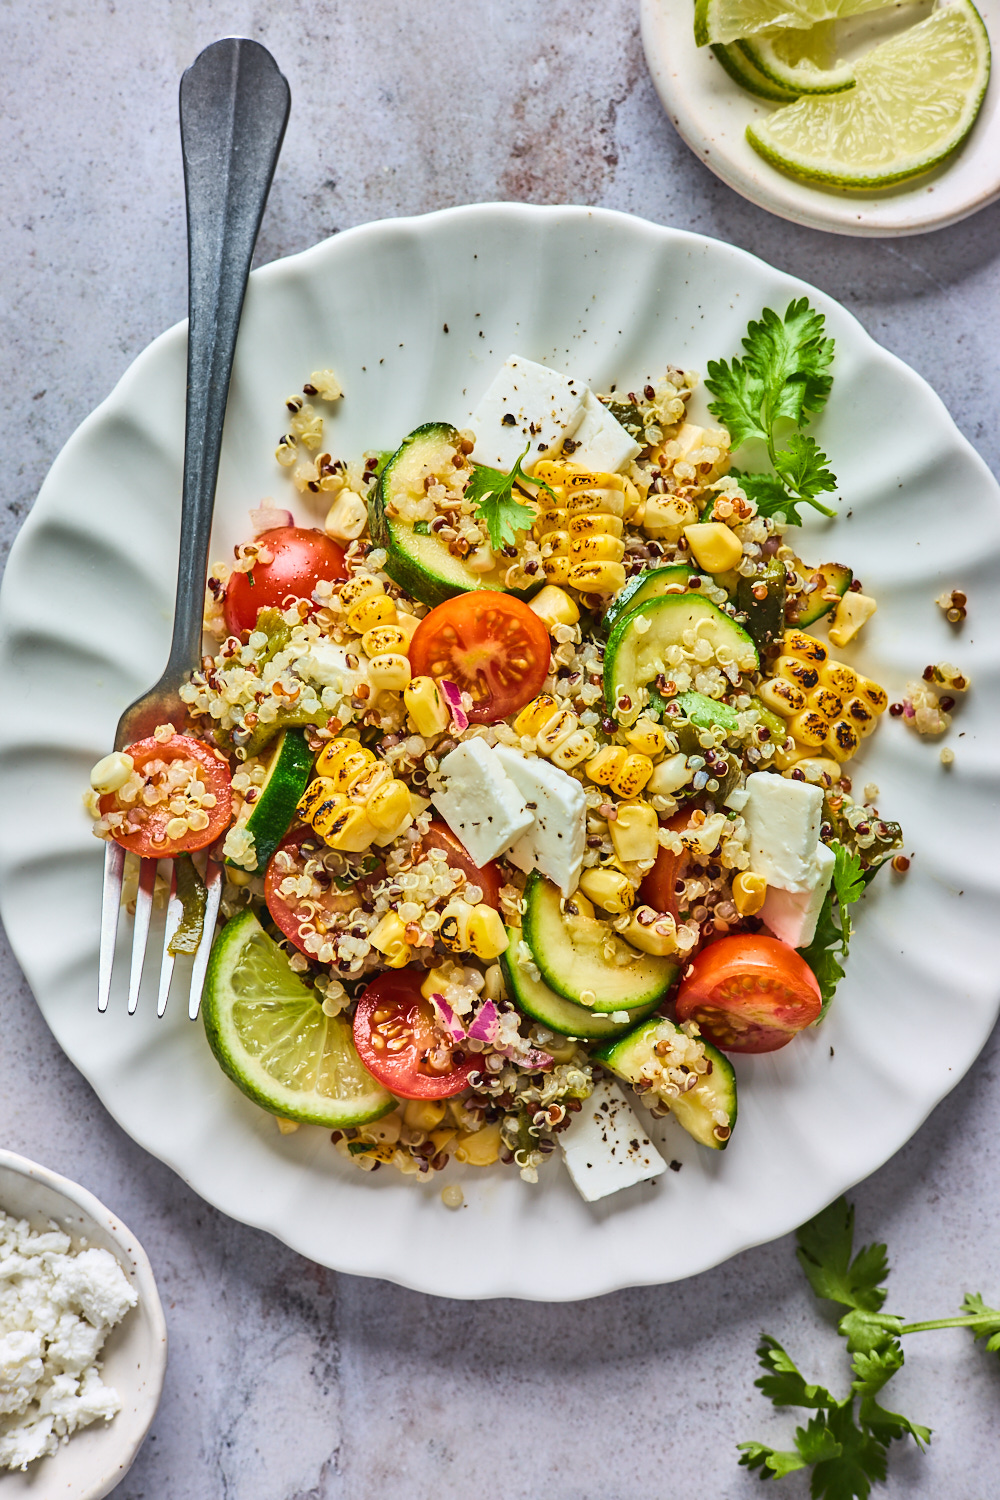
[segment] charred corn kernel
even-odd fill
[[[824,743],[828,728],[828,721],[821,713],[807,709],[793,717],[789,722],[789,732],[794,740],[802,745],[818,747]]]
[[[397,609],[396,628],[401,632],[405,640],[405,645],[399,648],[408,652],[410,641],[420,622],[418,618]]]
[[[859,678],[858,674],[846,664],[830,659],[819,669],[819,679],[822,684],[831,688],[846,698],[851,696],[857,689]]]
[[[453,1154],[460,1163],[478,1166],[486,1166],[495,1163],[499,1157],[501,1146],[500,1121],[485,1125],[477,1132],[460,1132],[456,1139]]]
[[[792,769],[800,773],[806,781],[827,787],[831,786],[841,777],[841,769],[837,760],[824,756],[805,756],[797,760],[795,767],[789,767],[785,774],[789,775]]]
[[[366,801],[365,813],[369,820],[380,830],[394,827],[410,814],[410,801],[409,790],[404,782],[391,779],[377,788]]]
[[[632,884],[624,873],[612,867],[593,867],[583,871],[580,880],[580,888],[595,905],[612,914],[623,914],[632,908],[635,894]]]
[[[830,756],[840,762],[850,759],[859,747],[861,737],[858,731],[847,719],[839,718],[830,724],[823,743]]]
[[[613,784],[613,790],[623,798],[634,798],[645,787],[653,773],[653,763],[648,755],[634,753],[627,756],[625,763],[617,775]]]
[[[368,936],[369,943],[383,954],[389,967],[398,968],[404,967],[408,963],[411,956],[411,949],[405,938],[405,926],[396,912],[388,912]]]
[[[562,483],[564,491],[568,495],[581,491],[598,491],[623,492],[626,480],[621,474],[602,471],[591,471],[566,464]]]
[[[838,648],[847,645],[876,611],[877,605],[874,599],[859,592],[848,591],[840,600],[834,613],[833,620],[829,628],[829,638]]]
[[[599,512],[590,512],[579,515],[574,515],[569,519],[568,528],[571,541],[601,536],[617,539],[622,537],[624,525],[623,520],[616,516]]]
[[[720,573],[737,567],[743,556],[742,543],[729,526],[719,522],[705,522],[686,526],[683,533],[688,543],[688,547],[698,566],[706,573]]]
[[[624,766],[629,754],[622,746],[607,745],[600,748],[595,756],[588,761],[585,768],[588,778],[598,785],[610,786]]]
[[[384,594],[384,587],[378,580],[367,574],[357,574],[344,584],[339,596],[342,608],[347,612],[365,598],[376,597]]]
[[[541,730],[551,717],[559,711],[559,701],[552,695],[543,693],[527,704],[514,719],[513,726],[516,733],[521,736],[534,736]]]
[[[780,655],[775,662],[773,669],[776,676],[792,682],[807,694],[815,690],[820,684],[819,668],[793,655]]]
[[[389,653],[405,653],[408,647],[409,637],[398,624],[379,626],[364,633],[361,644],[364,651],[370,658]]]
[[[642,906],[634,913],[629,923],[620,934],[629,944],[651,955],[665,957],[677,952],[676,925],[674,918],[669,913],[657,913],[650,906]]]
[[[579,722],[577,716],[570,711],[562,710],[553,714],[536,734],[536,747],[539,755],[549,757],[568,736],[576,730]]]
[[[568,513],[565,509],[558,507],[539,511],[533,524],[532,530],[535,540],[540,542],[544,538],[549,538],[554,534],[561,534],[568,538],[567,524],[568,520]]]
[[[682,753],[677,753],[666,758],[655,766],[646,788],[651,795],[668,796],[679,790],[689,782],[695,773],[688,765],[686,756]]]
[[[551,585],[561,585],[569,582],[569,578],[571,566],[570,558],[565,555],[556,555],[543,559],[542,567],[546,578]]]
[[[654,860],[658,851],[658,822],[656,813],[652,806],[644,802],[620,803],[617,808],[617,817],[609,823],[609,833],[618,860],[627,863],[642,860]]]
[[[687,527],[697,522],[699,511],[694,502],[679,495],[668,495],[650,494],[647,498],[644,511],[642,528],[650,537],[677,543]]]
[[[597,534],[579,538],[572,538],[570,546],[570,555],[574,565],[584,562],[620,562],[624,555],[624,544],[614,536]]]
[[[372,596],[363,599],[349,610],[346,619],[348,628],[361,635],[379,626],[394,624],[396,619],[396,609],[393,601],[384,594]]]
[[[442,915],[438,935],[444,945],[457,952],[470,953],[483,960],[490,960],[507,950],[509,940],[501,917],[494,908],[481,903],[475,906],[461,900],[448,903]]]
[[[796,744],[793,740],[787,739],[784,745],[776,749],[772,758],[770,764],[780,771],[787,772],[793,769],[802,759],[813,755],[816,747]]]
[[[324,524],[325,533],[340,542],[350,542],[356,540],[362,533],[367,525],[368,517],[367,507],[363,497],[345,488],[337,496],[329,508]]]
[[[102,796],[119,790],[129,780],[134,768],[133,758],[125,752],[112,752],[97,762],[90,774],[90,786]]]
[[[324,777],[312,782],[298,804],[298,811],[303,820],[309,823],[330,847],[347,852],[361,852],[370,846],[377,831],[367,818],[363,806],[352,802],[346,795],[330,790],[331,783]]]
[[[550,632],[558,625],[574,625],[579,621],[580,613],[578,606],[564,590],[548,584],[529,602],[529,607],[543,622]]]
[[[571,566],[567,575],[567,581],[582,592],[591,593],[616,593],[624,585],[626,576],[623,563],[611,561],[577,562]]]
[[[842,713],[843,707],[843,700],[832,688],[820,686],[807,695],[807,708],[820,713],[828,719],[834,719]]]
[[[450,712],[436,681],[431,676],[421,675],[411,679],[409,686],[404,689],[403,698],[409,717],[416,732],[425,737],[430,737],[442,732],[450,721]]]
[[[732,888],[733,902],[741,916],[754,916],[762,909],[767,893],[767,881],[763,876],[746,871],[742,871],[734,878]]]
[[[357,776],[374,763],[376,758],[373,752],[362,746],[356,739],[338,738],[329,742],[318,757],[315,768],[318,778],[329,778],[333,784],[332,790],[345,791]],[[307,788],[306,797],[312,788]]]
[[[409,657],[400,653],[387,653],[373,657],[368,664],[367,675],[370,684],[377,690],[403,691],[411,682],[411,672]]]
[[[482,992],[483,998],[498,1001],[507,997],[503,971],[499,963],[493,963],[487,967],[484,973],[484,984]]]
[[[633,726],[623,732],[623,736],[632,749],[652,758],[664,751],[667,741],[666,731],[660,726],[647,719],[641,719]]]
[[[385,762],[375,761],[353,777],[346,788],[346,793],[351,799],[364,804],[383,786],[392,783],[392,771]]]
[[[792,629],[785,632],[782,645],[784,654],[797,657],[817,667],[826,662],[830,653],[822,642],[803,631]]]
[[[776,677],[762,684],[758,690],[758,696],[768,709],[784,717],[789,717],[804,710],[806,706],[806,695],[796,684],[781,677]]]
[[[446,1112],[446,1106],[444,1102],[436,1100],[409,1100],[403,1108],[403,1122],[410,1130],[428,1132],[438,1127],[444,1119]]]
[[[622,518],[625,510],[625,497],[622,491],[599,487],[567,493],[565,503],[568,516],[572,518],[594,513],[598,513],[616,518]]]
[[[564,740],[551,755],[552,763],[564,770],[570,770],[592,755],[596,747],[596,741],[590,731],[581,728],[576,730]]]
[[[854,727],[862,738],[866,737],[873,731],[876,726],[878,716],[868,703],[860,697],[854,697],[847,700],[843,707],[843,715]]]
[[[859,696],[870,704],[877,714],[881,714],[888,705],[888,696],[884,688],[869,678],[860,677],[857,684],[857,692]]]

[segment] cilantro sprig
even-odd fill
[[[743,342],[744,356],[730,361],[708,361],[705,386],[714,399],[708,409],[728,429],[734,450],[750,440],[763,441],[774,473],[732,470],[748,497],[756,502],[760,514],[770,516],[781,513],[790,524],[802,524],[798,506],[806,503],[830,518],[837,513],[817,498],[836,489],[837,481],[827,458],[813,438],[799,431],[824,408],[833,384],[828,370],[834,355],[834,340],[825,334],[825,319],[803,298],[790,303],[782,318],[768,307],[757,321],[750,321]],[[786,434],[779,447],[778,427]]]
[[[465,497],[473,503],[475,517],[486,526],[492,549],[498,552],[506,543],[514,543],[517,530],[527,530],[535,518],[535,511],[514,496],[514,488],[518,483],[540,487],[555,499],[550,486],[525,476],[521,465],[530,448],[530,443],[521,454],[509,474],[475,462],[465,490]]]
[[[849,907],[863,895],[868,880],[878,867],[873,867],[870,873],[863,870],[859,855],[850,851],[836,839],[830,844],[836,858],[831,884],[821,909],[813,939],[808,946],[798,950],[819,982],[822,1002],[821,1018],[825,1015],[839,982],[844,976],[843,961],[847,958],[852,930],[852,923]]]
[[[910,1323],[882,1311],[887,1294],[884,1284],[889,1273],[886,1245],[871,1243],[854,1255],[854,1209],[842,1197],[797,1231],[797,1257],[816,1297],[848,1309],[839,1319],[838,1331],[846,1340],[853,1378],[846,1396],[838,1397],[825,1387],[808,1382],[784,1348],[772,1337],[763,1333],[757,1352],[764,1374],[754,1383],[776,1407],[797,1407],[817,1414],[795,1430],[792,1449],[781,1450],[755,1440],[739,1443],[740,1464],[770,1480],[807,1468],[812,1470],[810,1493],[817,1500],[867,1500],[873,1482],[886,1480],[890,1444],[911,1436],[921,1450],[930,1442],[932,1430],[882,1406],[876,1398],[905,1362],[900,1338],[911,1333],[949,1327],[968,1327],[976,1340],[985,1339],[987,1351],[1000,1353],[1000,1309],[987,1307],[980,1294],[966,1294],[960,1316]]]

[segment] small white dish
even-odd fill
[[[55,1454],[32,1463],[25,1472],[4,1470],[0,1475],[0,1495],[6,1500],[99,1500],[111,1493],[128,1472],[148,1431],[160,1400],[167,1360],[167,1335],[163,1312],[150,1262],[132,1232],[86,1189],[32,1161],[8,1151],[0,1150],[0,1208],[14,1217],[28,1220],[32,1229],[41,1230],[52,1220],[71,1237],[75,1249],[84,1238],[90,1247],[107,1249],[116,1257],[137,1294],[138,1303],[109,1335],[103,1349],[103,1380],[117,1391],[123,1406],[110,1423],[98,1422],[75,1433]]]
[[[694,40],[692,0],[641,0],[642,41],[653,81],[667,114],[686,143],[711,171],[744,197],[784,219],[813,228],[856,236],[905,236],[945,227],[969,216],[1000,197],[1000,82],[994,70],[983,104],[969,139],[952,162],[911,184],[873,194],[818,189],[785,176],[757,154],[745,138],[747,124],[779,107],[744,90],[726,73],[709,47],[698,48]],[[1000,0],[975,0],[993,41],[1000,37]],[[920,18],[929,7],[912,7],[913,20]]]

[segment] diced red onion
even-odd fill
[[[290,527],[294,525],[294,520],[292,514],[289,510],[271,505],[263,505],[249,512],[250,521],[255,538],[270,530],[281,527]]]
[[[496,1006],[493,1001],[487,1000],[480,1008],[468,1029],[468,1037],[487,1043],[493,1042],[498,1034],[500,1017]]]
[[[462,705],[462,694],[456,683],[443,678],[439,683],[442,693],[449,707],[454,730],[460,733],[469,728],[469,718]]]
[[[460,1041],[465,1039],[466,1033],[454,1010],[444,997],[437,993],[433,993],[430,998],[439,1023],[454,1041]]]

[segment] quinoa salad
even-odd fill
[[[799,556],[801,506],[832,516],[836,478],[806,428],[828,399],[835,351],[820,316],[803,300],[750,324],[741,355],[707,365],[708,419],[688,415],[697,373],[669,365],[630,388],[601,391],[518,354],[505,362],[464,427],[431,421],[359,457],[324,451],[343,393],[331,370],[314,372],[288,404],[276,457],[297,513],[325,517],[321,528],[270,499],[251,512],[246,541],[209,570],[204,628],[212,644],[182,693],[189,717],[95,765],[87,801],[97,835],[128,850],[133,900],[139,859],[161,859],[159,883],[184,903],[175,952],[194,952],[203,934],[206,859],[222,863],[226,884],[201,1007],[208,1044],[228,1078],[286,1132],[322,1125],[339,1155],[364,1172],[388,1167],[426,1182],[452,1162],[480,1168],[500,1162],[532,1184],[555,1152],[588,1201],[658,1175],[668,1164],[648,1135],[649,1119],[668,1116],[707,1150],[725,1150],[736,1128],[739,1057],[807,1043],[830,1005],[848,953],[853,906],[884,863],[904,874],[903,833],[878,808],[879,789],[852,776],[851,760],[887,717],[922,733],[942,733],[967,678],[947,662],[929,666],[898,704],[851,659],[877,604],[847,564]],[[451,1178],[442,1198],[458,1208],[463,1189]],[[964,618],[964,594],[938,601]]]

